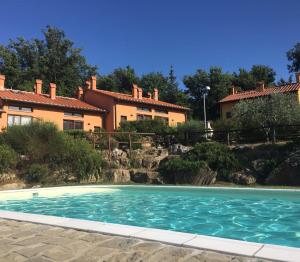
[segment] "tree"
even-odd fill
[[[281,86],[291,84],[293,81],[293,79],[291,75],[290,75],[286,81],[284,78],[281,78],[277,81],[276,86]]]
[[[210,86],[210,90],[207,96],[207,113],[208,119],[216,120],[219,116],[219,108],[218,101],[224,97],[229,94],[229,91],[232,84],[232,75],[227,73],[223,73],[221,67],[211,67],[208,73],[207,71],[201,69],[197,70],[195,74],[189,76],[185,76],[183,81],[187,89],[187,94],[189,95],[193,111],[194,117],[197,118],[203,119],[203,96],[206,86]]]
[[[300,43],[297,43],[294,47],[287,52],[287,55],[288,61],[292,62],[287,66],[290,73],[292,72],[296,72],[300,71]]]
[[[234,118],[237,122],[238,126],[245,129],[252,128],[261,127],[264,131],[268,139],[272,127],[279,125],[295,124],[300,123],[300,106],[297,100],[297,97],[293,94],[274,94],[268,97],[262,97],[254,99],[244,100],[240,101],[234,108]]]
[[[144,92],[149,92],[153,93],[153,88],[158,88],[159,92],[159,99],[166,102],[173,103],[185,106],[188,106],[188,99],[186,95],[183,91],[179,89],[179,87],[176,76],[174,72],[173,66],[171,66],[169,74],[166,78],[162,73],[158,72],[153,72],[142,76],[139,83],[142,88],[143,88]]]
[[[83,84],[85,80],[91,76],[96,74],[98,68],[87,64],[85,57],[81,55],[82,49],[74,47],[74,43],[70,40],[66,38],[65,32],[55,27],[47,26],[43,33],[43,39],[38,39],[26,40],[20,37],[15,40],[11,40],[7,46],[0,45],[0,72],[6,75],[7,79],[6,85],[15,89],[28,90],[32,90],[34,84],[34,80],[38,78],[44,80],[44,89],[47,89],[50,82],[56,83],[58,87],[57,91],[59,95],[73,96],[75,90],[78,86]]]
[[[263,81],[266,86],[274,85],[274,84],[276,73],[273,69],[268,66],[264,65],[253,65],[250,71],[245,70],[247,69],[240,68],[238,73],[233,73],[233,84],[238,87],[242,89],[244,91],[251,90],[255,89],[257,83],[261,81]]]
[[[163,91],[167,88],[168,84],[168,80],[162,73],[158,72],[150,72],[152,73],[144,74],[141,78],[139,84],[143,89],[144,92],[149,92],[153,93],[153,89],[156,88],[158,88],[160,97],[160,99],[163,94]]]
[[[134,84],[138,84],[139,82],[139,78],[135,73],[134,69],[129,66],[125,67],[127,68],[118,68],[114,70],[111,74],[103,76],[100,76],[98,79],[97,86],[101,89],[107,90],[124,93],[131,93],[132,91],[132,85]]]

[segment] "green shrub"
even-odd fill
[[[81,139],[87,138],[87,137],[89,133],[85,131],[81,130],[68,130],[63,132],[65,132],[65,134],[69,135],[74,138],[83,138]]]
[[[214,142],[210,143],[206,143],[196,144],[192,150],[185,154],[179,157],[175,157],[168,160],[162,162],[159,168],[159,172],[168,183],[175,183],[175,177],[188,175],[193,176],[197,174],[200,169],[207,168],[217,172],[219,178],[226,180],[226,175],[233,171],[239,170],[240,166],[239,162],[235,156],[228,147],[222,144]]]
[[[179,157],[174,157],[169,160],[162,163],[159,168],[159,172],[162,177],[163,177],[165,182],[173,184],[177,182],[175,180],[178,175],[181,176],[186,175],[195,176],[198,172],[200,168],[207,167],[206,163],[203,161],[193,161],[185,160]]]
[[[144,133],[148,133],[165,134],[170,132],[172,128],[167,125],[163,120],[157,119],[153,119],[151,120],[143,120],[131,121],[127,121],[121,122],[121,124],[119,130],[122,131],[135,132]]]
[[[57,159],[57,162],[61,161],[61,165],[71,174],[75,175],[78,181],[94,177],[98,179],[101,175],[101,170],[105,167],[106,163],[102,158],[100,154],[93,149],[91,144],[84,140],[78,139],[66,138],[65,143],[65,150],[63,156],[59,159]]]
[[[237,129],[237,125],[235,121],[233,120],[225,120],[227,121],[222,120],[218,120],[212,123],[213,133],[213,140],[216,141],[223,142],[227,142],[228,138],[227,136],[229,131],[229,137],[230,141],[236,141],[238,138],[238,133],[233,131]]]
[[[239,170],[240,166],[239,162],[232,151],[225,145],[220,143],[214,142],[207,142],[205,143],[200,143],[196,144],[194,148],[182,157],[186,160],[193,161],[205,161],[209,167],[213,170],[218,172],[218,176],[222,176],[234,171]]]
[[[176,129],[176,133],[175,135],[178,141],[179,142],[186,145],[194,145],[195,143],[204,141],[205,138],[204,134],[204,123],[196,120],[190,120],[186,122],[178,125]]]
[[[30,165],[25,174],[25,180],[29,183],[44,183],[45,179],[46,181],[49,174],[49,172],[50,172],[47,165],[34,163],[35,164]]]
[[[54,124],[45,122],[34,122],[29,125],[21,126],[15,126],[8,128],[4,136],[6,142],[20,154],[26,155],[26,159],[28,159],[24,165],[26,169],[27,164],[38,165],[42,165],[45,171],[43,174],[47,173],[47,175],[54,172],[58,170],[71,176],[75,176],[78,181],[92,177],[90,176],[99,177],[102,169],[105,164],[104,160],[102,160],[101,155],[96,152],[91,144],[87,140],[82,138],[83,132],[75,132],[77,138],[74,138],[74,136],[58,130]],[[27,172],[29,181],[34,182],[34,181],[38,182],[43,176],[39,177],[38,172],[39,167],[42,174],[42,167],[30,166]],[[51,170],[52,172],[46,172],[45,166]],[[44,179],[43,181],[52,180],[50,179]]]
[[[34,122],[30,124],[22,126],[13,126],[8,128],[5,134],[5,139],[6,143],[10,145],[15,151],[19,153],[27,156],[31,162],[38,162],[42,163],[51,161],[52,157],[56,155],[61,153],[64,149],[64,136],[63,132],[59,132],[57,127],[53,123],[43,122]]]
[[[14,168],[16,164],[17,160],[17,157],[15,151],[10,147],[7,145],[3,144],[1,145],[0,146],[0,174],[1,174],[7,171],[11,168]]]

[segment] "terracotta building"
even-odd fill
[[[254,99],[260,97],[265,97],[277,93],[291,93],[295,95],[296,99],[300,102],[300,73],[296,73],[296,83],[275,87],[265,87],[263,82],[258,83],[256,90],[251,90],[243,92],[238,92],[233,86],[232,93],[219,101],[220,107],[220,118],[226,121],[231,118],[233,113],[234,107],[239,101],[246,99]]]
[[[42,80],[36,80],[34,90],[34,92],[29,92],[10,89],[5,89],[5,76],[0,74],[0,131],[12,125],[26,124],[36,119],[54,122],[61,130],[76,129],[82,129],[88,131],[92,131],[98,128],[102,127],[103,117],[106,111],[100,107],[93,106],[79,99],[59,96],[56,95],[56,85],[52,83],[50,85],[50,94],[42,94]]]
[[[107,111],[103,125],[108,131],[112,131],[116,129],[120,126],[121,121],[131,121],[145,119],[161,119],[167,122],[171,126],[176,126],[177,124],[185,122],[187,117],[186,115],[189,110],[188,108],[173,104],[164,102],[159,100],[158,90],[154,89],[153,95],[148,93],[146,97],[143,94],[143,89],[135,85],[133,85],[131,94],[120,93],[97,89],[96,86],[96,77],[92,77],[90,81],[87,81],[87,85],[85,89],[79,88],[78,90],[78,94],[82,94],[83,101],[94,106],[103,108]]]

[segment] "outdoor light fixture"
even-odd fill
[[[206,86],[204,89],[203,94],[203,104],[204,116],[205,132],[205,138],[207,139],[207,127],[206,112],[206,100],[205,102],[206,96],[207,96],[210,89],[210,86]]]

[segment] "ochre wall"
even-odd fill
[[[115,107],[115,103],[113,98],[96,92],[91,90],[86,90],[85,94],[84,95],[84,101],[88,103],[97,107],[102,108],[107,110],[107,113],[105,114],[105,118],[104,120],[105,122],[103,126],[107,131],[112,131],[115,129],[114,116]]]
[[[180,123],[184,123],[186,120],[186,116],[184,112],[176,112],[174,111],[170,112],[169,110],[169,125],[172,126],[176,126]]]
[[[227,102],[225,103],[221,103],[220,105],[221,119],[225,121],[229,119],[226,118],[226,113],[229,112],[231,112],[233,115],[233,106],[238,102]]]
[[[10,105],[16,106],[31,107],[33,108],[33,112],[26,112],[14,110],[8,110],[8,104],[4,104],[2,109],[6,113],[2,113],[0,119],[0,130],[7,127],[7,118],[8,114],[13,115],[30,116],[34,118],[49,122],[52,122],[56,124],[60,130],[63,130],[63,120],[76,120],[84,122],[84,131],[88,131],[92,130],[93,132],[95,126],[102,127],[102,114],[101,112],[75,111],[71,109],[67,109],[63,110],[63,109],[50,108],[46,108],[39,106],[37,107],[33,105],[20,105],[14,103]],[[64,116],[64,112],[74,112],[83,113],[84,117]]]
[[[132,121],[137,120],[137,114],[151,115],[152,117],[157,116],[166,117],[170,119],[169,124],[173,126],[186,121],[185,113],[186,112],[172,109],[160,108],[160,109],[167,110],[169,114],[159,113],[155,112],[155,109],[159,109],[159,108],[152,105],[141,104],[137,103],[128,103],[117,101],[113,98],[104,94],[94,91],[90,90],[86,90],[84,96],[84,101],[95,106],[106,109],[107,113],[105,119],[105,127],[107,131],[113,131],[119,127],[121,120],[121,116],[126,116],[128,121]],[[136,109],[139,107],[146,107],[151,109],[151,112]]]
[[[176,111],[164,108],[162,109],[168,111],[168,114],[155,112],[155,109],[159,109],[156,107],[154,107],[150,105],[142,105],[126,104],[122,104],[118,103],[120,104],[116,104],[116,117],[117,127],[119,127],[121,120],[121,116],[127,116],[127,121],[132,121],[137,120],[137,114],[148,115],[152,116],[152,120],[156,116],[164,117],[169,119],[169,125],[171,126],[175,126],[179,123],[182,123],[186,121],[186,119],[185,112]],[[138,110],[138,107],[146,107],[151,109],[151,111],[148,111]]]

